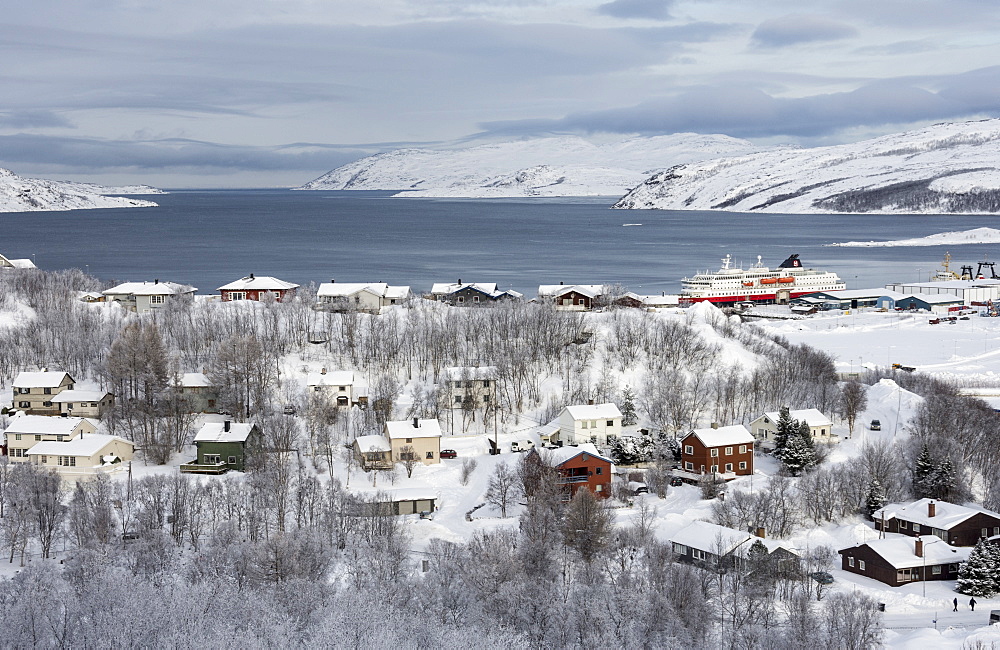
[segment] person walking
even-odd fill
[[[971,610],[974,611],[975,609],[976,601],[974,597],[972,598],[971,598],[969,602]]]
[[[953,612],[957,612],[958,602],[957,598],[958,597],[954,598],[953,603],[954,607],[953,608]]]

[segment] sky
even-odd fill
[[[1000,116],[1000,3],[990,0],[413,0],[36,0],[6,4],[0,37],[0,165],[24,176],[111,183],[145,183],[161,187],[276,187],[300,185],[336,167],[366,155],[406,147],[449,147],[553,134],[579,134],[597,140],[684,132],[722,133],[760,143],[810,146],[841,143],[940,122]]]

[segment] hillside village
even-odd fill
[[[1000,351],[1000,319],[993,319],[991,281],[953,280],[882,290],[819,293],[784,304],[732,310],[600,285],[541,285],[534,300],[490,283],[439,283],[422,295],[382,283],[325,283],[313,288],[251,273],[204,297],[193,287],[155,279],[106,287],[78,271],[47,272],[13,266],[0,270],[0,379],[10,400],[0,419],[4,434],[0,471],[0,541],[5,549],[0,594],[57,594],[65,611],[82,611],[97,602],[77,579],[148,595],[140,608],[162,608],[187,626],[264,643],[286,633],[303,642],[339,644],[460,643],[474,632],[486,645],[665,645],[754,647],[766,635],[775,647],[869,647],[883,641],[953,647],[1000,640],[989,627],[991,607],[1000,609],[1000,490],[996,412],[990,404],[1000,385],[988,362]],[[196,603],[216,602],[218,595],[276,606],[265,594],[311,599],[315,619],[271,626],[250,622],[229,603],[215,621],[180,609],[177,593]],[[357,599],[377,598],[390,625],[375,632],[360,623]],[[5,610],[5,624],[27,631],[39,615],[19,600]],[[69,624],[58,634],[51,625],[36,638],[45,645],[70,632],[84,644],[91,631]],[[122,641],[159,637],[147,629],[117,629]],[[154,592],[169,583],[172,602]],[[125,604],[102,604],[110,616]]]

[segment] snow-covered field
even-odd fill
[[[996,243],[1000,242],[1000,230],[986,227],[969,230],[939,233],[920,238],[879,241],[854,241],[828,244],[825,246],[836,247],[906,247],[973,244]]]

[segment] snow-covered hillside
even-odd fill
[[[148,194],[161,192],[146,186],[136,186],[109,188],[90,184],[26,178],[21,177],[8,170],[0,168],[0,212],[49,211],[80,209],[126,207],[154,207],[158,204],[149,201],[115,196],[105,196],[105,194]]]
[[[624,209],[719,210],[746,212],[803,213],[1000,213],[1000,119],[941,124],[920,130],[895,134],[856,143],[808,149],[779,149],[679,166],[657,173],[623,197],[614,207]]]
[[[595,144],[579,137],[551,137],[513,141],[453,150],[403,149],[367,157],[336,169],[296,189],[309,190],[397,190],[419,192],[420,196],[482,198],[536,196],[542,197],[620,195],[655,171],[676,165],[725,156],[743,155],[760,149],[749,142],[721,135],[676,134],[668,136],[638,137],[606,144]]]
[[[825,246],[836,247],[905,247],[996,243],[1000,243],[1000,230],[993,228],[982,227],[964,231],[956,231],[940,233],[924,237],[898,240],[874,241],[854,241],[828,244]]]

